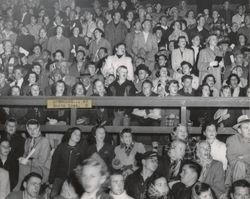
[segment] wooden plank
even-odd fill
[[[181,109],[181,122],[182,124],[186,124],[187,122],[187,108],[184,106],[182,106]]]
[[[195,97],[174,97],[168,98],[152,97],[148,98],[142,97],[71,97],[73,96],[65,97],[47,97],[43,96],[37,97],[33,97],[31,98],[26,96],[12,97],[0,96],[0,105],[3,106],[26,106],[24,107],[31,106],[47,106],[47,100],[59,99],[62,100],[73,100],[71,99],[80,100],[92,100],[93,106],[104,107],[179,107],[183,106],[190,107],[246,107],[250,108],[250,102],[249,98],[245,97],[230,98],[214,97],[209,98]]]
[[[155,134],[169,134],[173,131],[173,127],[155,127],[135,126],[105,126],[105,130],[106,129],[108,133],[119,133],[123,130],[121,129],[128,127],[132,129],[135,134],[150,134],[148,135]],[[62,133],[66,132],[67,129],[76,125],[45,125],[41,125],[41,130],[44,132],[52,133],[59,132],[57,133]],[[225,135],[235,134],[237,132],[232,128],[219,128],[218,130],[218,134]],[[197,135],[201,135],[201,128],[199,127],[188,127],[188,132],[191,134]],[[79,127],[82,131],[83,132],[90,132],[93,126],[85,126],[77,125],[77,127]],[[19,131],[26,131],[26,129],[25,125],[19,125],[17,129]],[[0,125],[0,131],[4,131],[4,125]]]

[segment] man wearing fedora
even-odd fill
[[[241,115],[237,120],[237,124],[233,126],[234,129],[238,131],[238,133],[228,138],[226,143],[227,147],[227,156],[229,164],[228,170],[227,172],[225,184],[227,185],[231,185],[231,183],[237,180],[242,179],[246,179],[249,183],[250,181],[250,117],[249,119],[247,115]]]

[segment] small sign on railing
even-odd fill
[[[92,100],[77,100],[71,99],[67,100],[63,99],[51,99],[47,100],[47,108],[50,109],[56,109],[73,108],[92,108]]]

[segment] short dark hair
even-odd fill
[[[27,121],[26,126],[26,127],[30,125],[38,125],[36,126],[40,127],[40,122],[39,124],[38,120],[34,119],[31,119]]]
[[[183,164],[181,168],[181,169],[186,165],[191,169],[197,173],[197,179],[199,179],[202,169],[201,165],[195,162],[190,160],[186,160]]]
[[[121,138],[123,135],[123,134],[128,133],[132,134],[132,129],[130,128],[126,128],[122,129],[122,130],[120,134]]]
[[[13,117],[11,117],[6,120],[5,125],[7,125],[7,123],[12,122],[10,123],[15,123],[17,126],[17,120]]]
[[[54,59],[56,55],[58,53],[60,53],[63,58],[64,56],[64,52],[63,51],[58,49],[59,50],[56,50],[53,54]]]
[[[72,88],[72,95],[75,96],[76,94],[76,88],[79,84],[80,85],[82,86],[84,91],[84,96],[86,94],[86,90],[82,82],[78,82],[74,84]]]
[[[202,82],[202,84],[206,84],[207,83],[207,79],[210,77],[212,77],[215,84],[216,82],[216,78],[213,76],[215,75],[209,74],[205,76]]]
[[[183,75],[181,79],[182,83],[183,82],[187,79],[189,79],[193,80],[193,77],[190,75]]]
[[[217,132],[219,126],[218,125],[215,121],[207,121],[203,124],[202,129],[202,133],[204,133],[205,132],[207,127],[213,125],[215,126]]]
[[[23,181],[22,182],[21,189],[22,191],[25,190],[24,185],[24,183],[27,183],[32,177],[39,178],[42,182],[42,178],[43,179],[41,175],[35,172],[32,172],[30,173],[24,177]]]
[[[226,82],[229,86],[230,84],[230,82],[232,77],[236,77],[237,79],[238,85],[240,83],[240,79],[238,75],[233,73],[229,75],[227,81]]]
[[[181,63],[181,67],[185,65],[188,65],[191,70],[192,68],[192,64],[186,61],[182,61]]]
[[[147,83],[150,84],[150,85],[152,89],[153,85],[152,81],[148,80],[144,80],[146,81],[143,81],[142,86],[143,88],[143,85]]]
[[[250,183],[244,179],[240,179],[242,180],[238,180],[234,182],[233,182],[229,190],[228,194],[228,198],[231,198],[231,196],[229,195],[234,194],[236,187],[241,187],[250,189]]]

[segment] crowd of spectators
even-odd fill
[[[199,13],[191,9],[186,0],[181,0],[178,5],[170,7],[157,1],[145,4],[137,0],[109,0],[105,3],[95,0],[91,8],[80,8],[74,0],[7,0],[0,3],[0,96],[29,96],[30,98],[40,96],[75,96],[79,97],[92,96],[132,96],[168,98],[174,96],[186,98],[193,96],[203,97],[205,102],[216,97],[250,97],[250,0],[243,4],[232,6],[228,0],[212,10],[206,9]],[[188,125],[180,123],[180,110],[176,108],[119,108],[111,108],[77,109],[76,126],[65,130],[64,134],[49,133],[45,135],[41,130],[40,125],[65,125],[70,123],[70,111],[66,109],[47,109],[43,107],[6,107],[0,106],[0,123],[5,125],[5,129],[0,135],[0,199],[30,198],[89,199],[250,199],[250,109],[230,108],[192,108],[187,110]],[[133,135],[131,128],[124,128],[120,133],[119,145],[114,145],[112,137],[107,134],[104,125],[125,126],[171,126],[173,130],[168,141],[151,134],[152,147],[145,147],[144,139]],[[218,127],[233,127],[236,135],[228,136],[225,143],[217,139]],[[188,131],[189,125],[202,127],[202,137],[191,137]],[[90,135],[85,135],[77,125],[94,125]],[[25,124],[26,132],[22,134],[17,131],[17,124]],[[163,150],[159,151],[159,144],[164,145]]]

